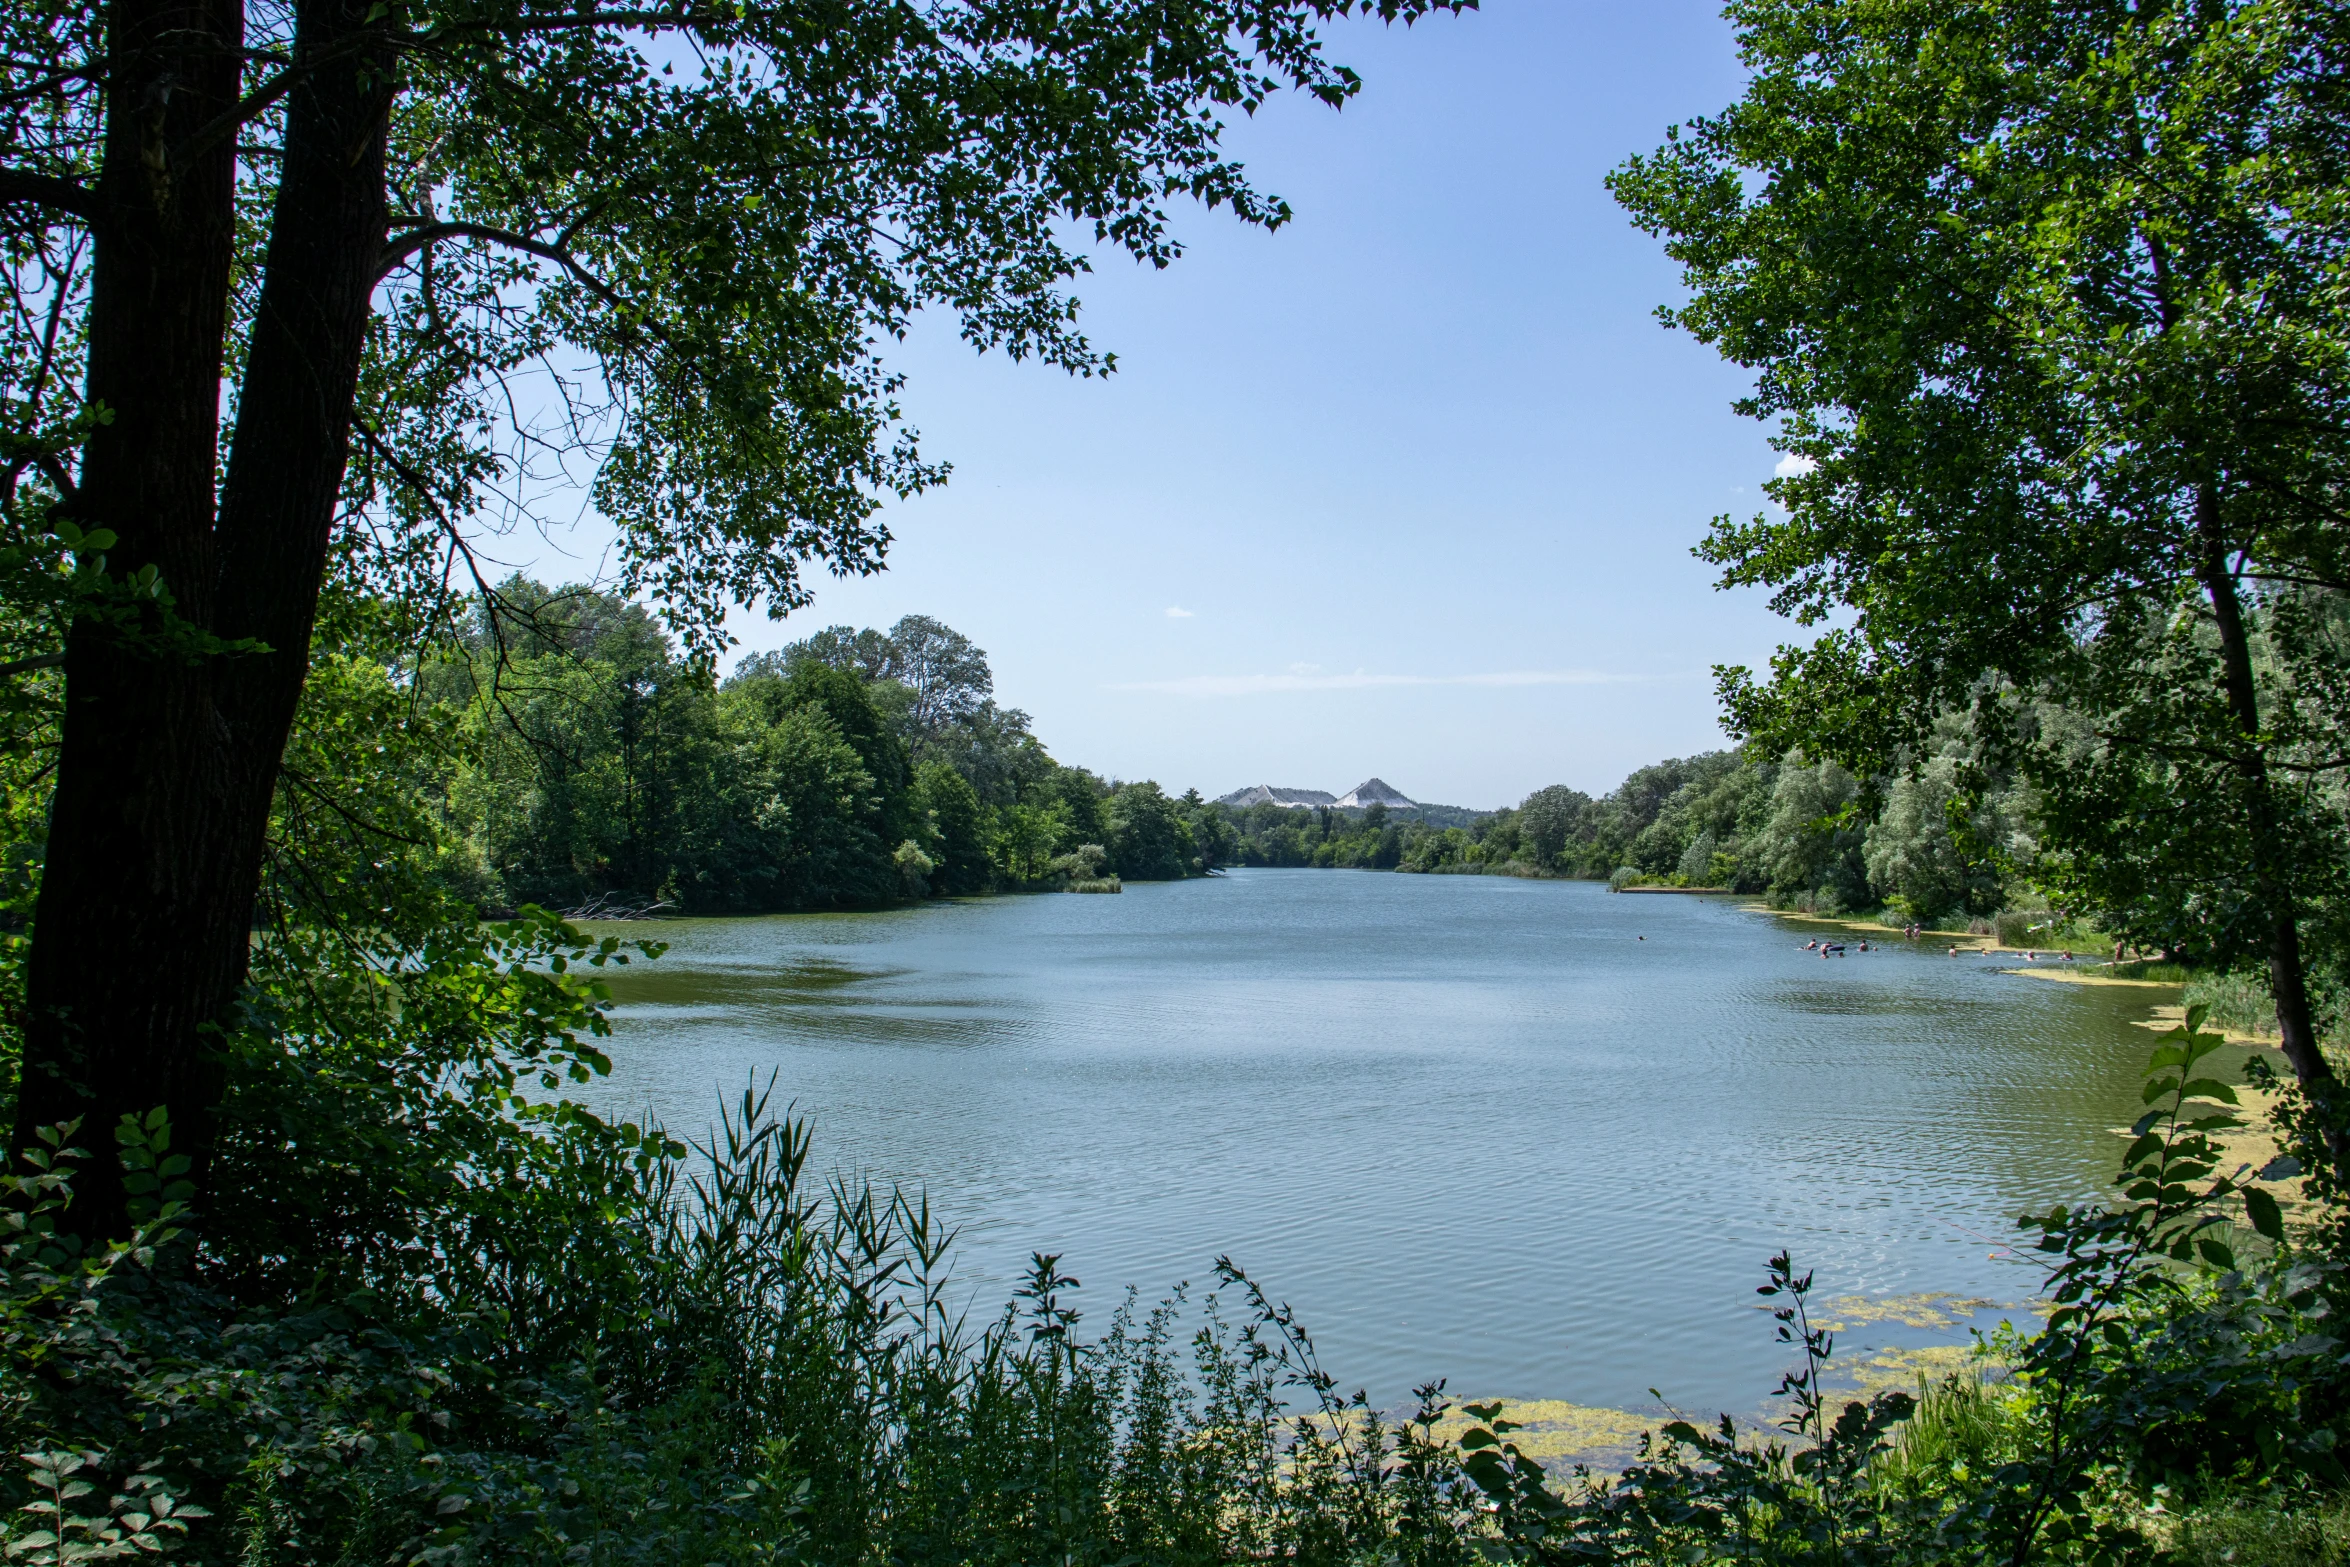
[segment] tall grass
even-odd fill
[[[1986,1372],[1949,1376],[1934,1384],[1921,1380],[1915,1409],[1893,1442],[1872,1464],[1871,1477],[1884,1491],[1914,1494],[1948,1486],[1954,1479],[1985,1472],[1992,1465],[2013,1460],[2020,1452],[2023,1434],[2016,1410],[2017,1389]]]
[[[2277,1029],[2274,1001],[2264,980],[2246,974],[2198,972],[2187,978],[2183,999],[2187,1006],[2201,1005],[2210,1009],[2211,1021],[2235,1033],[2275,1036]]]
[[[2282,1497],[2273,1495],[2199,1510],[2178,1521],[2171,1540],[2172,1559],[2181,1567],[2350,1567],[2350,1497],[2301,1495]]]

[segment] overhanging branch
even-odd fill
[[[583,264],[565,245],[485,224],[452,221],[432,223],[391,238],[379,260],[377,275],[379,281],[409,258],[439,242],[470,237],[551,261],[613,309],[628,313],[629,303],[619,292]],[[659,324],[647,318],[634,323],[665,343],[671,341]],[[565,230],[565,238],[578,227],[577,222]]]
[[[14,169],[0,168],[0,205],[36,205],[75,216],[93,228],[100,227],[103,211],[95,192],[73,180]]]

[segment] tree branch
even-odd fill
[[[32,204],[71,214],[94,228],[101,226],[103,210],[94,191],[72,180],[20,170],[0,168],[0,205]]]
[[[101,82],[107,61],[101,59],[94,63],[64,69],[0,95],[0,105],[12,105],[45,96],[76,80],[96,83]]]
[[[505,20],[453,21],[403,41],[425,47],[458,33],[491,33],[512,37],[596,27],[633,28],[651,31],[697,27],[722,27],[742,21],[736,13],[714,10],[697,11],[680,7],[666,10],[645,9],[564,13]]]
[[[193,132],[169,151],[174,166],[203,154],[224,137],[229,136],[287,94],[301,80],[324,67],[381,41],[381,31],[364,27],[328,46],[290,64],[227,110]]]
[[[558,265],[615,307],[625,304],[617,292],[588,270],[562,245],[490,225],[452,221],[428,224],[390,239],[378,263],[378,281],[411,256],[447,239],[474,238],[541,257]]]
[[[66,654],[62,651],[0,663],[0,678],[43,669],[59,667],[65,663]]]
[[[418,228],[389,240],[378,264],[378,282],[411,256],[445,239],[472,238],[514,249],[555,263],[610,307],[626,313],[630,303],[614,288],[592,272],[564,246],[489,225],[461,222],[438,222]],[[674,338],[656,321],[647,316],[632,323],[666,345],[674,345]],[[579,226],[576,222],[563,232],[566,238]]]

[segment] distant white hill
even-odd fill
[[[1332,803],[1339,808],[1365,808],[1375,803],[1384,805],[1391,809],[1417,809],[1416,803],[1375,776],[1359,785]]]
[[[1335,797],[1326,791],[1279,788],[1261,784],[1239,790],[1220,798],[1217,803],[1230,807],[1245,808],[1260,804],[1270,804],[1286,808],[1307,809],[1335,804]]]
[[[1418,808],[1416,803],[1378,778],[1371,778],[1341,797],[1323,791],[1283,788],[1263,784],[1241,789],[1220,798],[1217,803],[1230,807],[1243,809],[1263,803],[1285,808],[1306,809],[1324,806],[1359,809],[1378,802],[1391,810]]]

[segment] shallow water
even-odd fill
[[[2004,1302],[2028,1297],[2037,1272],[1991,1254],[2022,1210],[2099,1191],[2109,1178],[2152,1036],[2133,1026],[2165,992],[2066,985],[1999,972],[2007,961],[1896,947],[1825,962],[1801,946],[1820,931],[1705,897],[1612,896],[1600,884],[1312,871],[1245,871],[1201,882],[1131,886],[1120,896],[1002,897],[877,914],[670,922],[627,930],[670,941],[668,956],[621,979],[612,1104],[693,1133],[708,1124],[718,1097],[766,1074],[815,1121],[819,1162],[920,1186],[962,1232],[960,1276],[988,1315],[1031,1250],[1062,1252],[1098,1327],[1128,1282],[1155,1296],[1227,1252],[1301,1315],[1333,1374],[1392,1406],[1417,1382],[1441,1374],[1455,1392],[1651,1407],[1650,1388],[1691,1411],[1755,1408],[1784,1359],[1751,1292],[1771,1251],[1789,1245],[1826,1295],[1946,1292]]]

